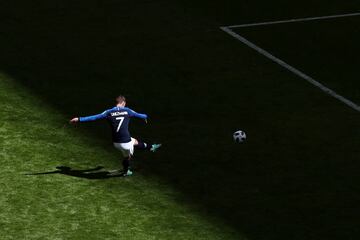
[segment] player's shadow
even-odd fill
[[[104,168],[101,166],[99,166],[95,168],[81,170],[75,169],[65,166],[58,166],[55,171],[44,172],[34,173],[28,173],[24,175],[40,175],[57,174],[61,174],[76,177],[90,179],[104,179],[116,177],[120,177],[123,176],[119,173],[120,174],[115,174],[108,171],[98,171]]]

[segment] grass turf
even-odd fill
[[[360,63],[360,47],[355,43],[360,41],[358,22],[360,21],[360,17],[345,17],[347,18],[295,23],[291,23],[267,26],[248,28],[239,28],[235,30],[244,36],[281,59],[293,66],[308,74],[345,97],[350,99],[355,102],[360,103],[359,83],[357,80],[357,67]]]
[[[4,167],[13,171],[2,178],[8,189],[23,189],[8,202],[10,192],[5,190],[3,208],[13,210],[2,213],[7,222],[5,236],[41,238],[88,239],[110,238],[169,239],[179,238],[188,239],[239,239],[242,235],[252,239],[349,239],[359,236],[355,212],[357,193],[354,183],[359,150],[358,114],[244,46],[218,29],[220,25],[288,18],[296,16],[323,15],[353,10],[357,5],[355,1],[339,2],[330,4],[303,2],[296,4],[280,1],[265,4],[259,1],[243,2],[228,1],[224,3],[199,1],[195,4],[188,2],[148,2],[112,1],[102,4],[95,1],[72,3],[62,2],[35,4],[23,1],[14,1],[2,14],[1,28],[8,33],[0,37],[1,45],[6,47],[0,58],[1,68],[19,84],[4,89],[1,103],[7,108],[16,108],[21,104],[37,111],[26,117],[36,131],[33,135],[18,131],[23,122],[19,119],[11,120],[12,115],[2,112],[8,137],[3,143],[2,155],[6,155]],[[100,123],[83,125],[75,129],[61,129],[65,120],[74,115],[96,113],[113,104],[112,97],[120,92],[128,96],[130,107],[150,115],[150,125],[146,126],[137,123],[132,129],[133,136],[163,142],[165,147],[156,155],[137,155],[139,169],[133,179],[89,180],[60,175],[26,176],[20,175],[28,171],[49,171],[59,164],[81,169],[103,165],[108,169],[118,165],[118,154],[111,147],[106,126]],[[231,137],[232,132],[240,128],[245,130],[249,137],[246,145],[233,145]],[[136,203],[137,211],[124,212],[124,206],[131,206]],[[19,86],[25,86],[35,97],[30,98]],[[65,215],[66,209],[75,211],[78,215]],[[34,156],[30,161],[22,161],[24,155]],[[113,207],[106,214],[100,206]],[[19,215],[14,214],[16,209],[26,209]],[[49,215],[47,209],[52,209],[55,215]],[[20,143],[33,145],[23,148]],[[90,197],[98,191],[97,199]]]
[[[40,172],[44,173],[54,171],[56,166],[63,165],[82,170],[101,165],[105,167],[102,171],[119,168],[119,154],[110,149],[104,150],[96,141],[92,141],[75,132],[70,127],[63,127],[64,119],[62,115],[52,110],[43,102],[36,99],[27,91],[15,84],[4,75],[0,75],[1,101],[1,162],[2,166],[0,203],[2,207],[0,215],[1,239],[165,239],[208,239],[226,239],[242,238],[235,231],[230,229],[220,222],[203,216],[189,205],[182,204],[182,196],[156,177],[144,177],[140,174],[131,178],[110,178],[102,179],[100,175],[93,174],[94,179],[82,178],[59,174],[35,175],[25,175]]]

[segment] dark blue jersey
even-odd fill
[[[147,114],[140,114],[128,108],[124,107],[114,107],[103,112],[103,113],[91,116],[84,117],[80,117],[79,120],[81,122],[94,121],[100,119],[107,119],[111,126],[112,130],[112,138],[113,142],[120,143],[126,143],[131,141],[131,136],[128,129],[129,123],[131,117],[137,117],[143,119],[147,118]]]

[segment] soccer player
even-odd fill
[[[135,117],[144,119],[147,124],[148,115],[138,113],[126,107],[126,100],[124,96],[121,95],[116,98],[117,105],[110,109],[104,111],[103,113],[91,116],[83,117],[76,117],[70,120],[70,123],[75,124],[79,122],[84,122],[93,121],[101,119],[107,119],[111,126],[112,132],[112,139],[114,147],[121,151],[124,158],[122,162],[123,168],[123,176],[131,176],[132,172],[130,169],[130,160],[134,153],[134,148],[148,150],[154,153],[162,144],[148,144],[131,137],[128,128],[131,117]]]

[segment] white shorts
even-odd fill
[[[121,151],[124,157],[128,157],[133,155],[134,153],[134,149],[135,139],[133,138],[131,138],[131,141],[126,143],[113,143],[115,148]]]

